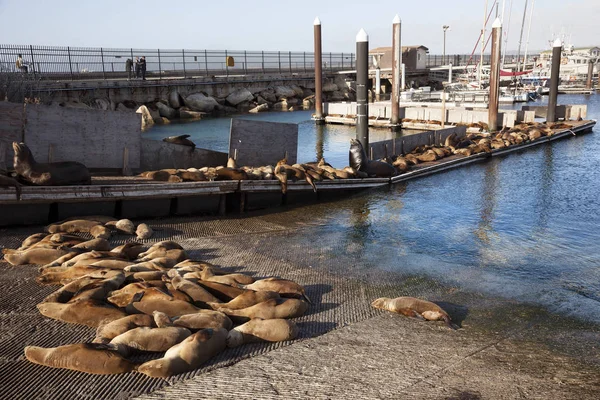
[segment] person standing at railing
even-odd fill
[[[139,57],[136,57],[135,62],[135,76],[136,78],[140,78],[140,61]]]
[[[128,77],[128,78],[126,79],[131,80],[131,78],[133,62],[129,57],[126,61],[125,65]]]
[[[28,68],[23,59],[21,54],[18,54],[18,56],[15,63],[17,69],[26,74],[28,73]]]
[[[146,74],[146,60],[144,56],[142,56],[139,62],[140,66],[141,73],[142,77],[142,80],[146,80],[145,76]]]

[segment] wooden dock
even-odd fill
[[[317,193],[305,182],[289,182],[287,195],[282,195],[279,180],[266,181],[256,180],[166,183],[152,181],[138,177],[94,177],[91,185],[51,187],[27,186],[22,187],[21,200],[17,200],[15,188],[0,188],[0,205],[3,211],[0,215],[0,225],[10,225],[43,223],[76,215],[105,213],[128,218],[196,214],[200,213],[221,214],[306,201],[319,201],[322,197],[383,186],[406,181],[485,160],[491,157],[502,156],[589,131],[595,126],[596,120],[569,121],[573,129],[560,129],[550,136],[545,136],[530,142],[469,156],[456,155],[436,161],[419,164],[406,173],[390,178],[345,179],[317,182]]]

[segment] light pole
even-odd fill
[[[450,29],[450,26],[446,25],[443,25],[444,38],[443,43],[443,53],[442,64],[445,65],[446,46],[446,31]]]

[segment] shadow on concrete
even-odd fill
[[[308,309],[306,313],[303,315],[307,316],[320,313],[326,311],[339,307],[341,305],[338,303],[323,303],[315,304],[313,303]]]
[[[313,304],[321,304],[323,295],[332,291],[333,287],[328,284],[316,284],[312,285],[304,285],[305,291],[307,296]]]
[[[482,398],[479,394],[468,392],[460,392],[455,395],[451,396],[445,398],[445,400],[478,400]]]
[[[469,309],[466,306],[458,305],[454,303],[439,301],[433,302],[438,305],[450,315],[452,322],[462,328],[462,323],[466,318],[469,313]]]
[[[299,334],[298,338],[309,338],[319,336],[331,331],[337,328],[338,324],[335,322],[330,322],[309,321],[305,322],[301,322],[295,323],[299,329]]]

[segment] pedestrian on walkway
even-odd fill
[[[125,65],[127,73],[128,78],[126,79],[131,80],[132,70],[133,62],[129,57],[126,61],[126,65]]]
[[[140,71],[141,69],[142,80],[146,80],[145,75],[146,77],[146,61],[145,56],[142,56],[140,60]]]
[[[16,60],[16,68],[20,70],[23,73],[27,74],[28,72],[28,68],[24,61],[21,54],[18,54],[18,56]]]
[[[140,61],[139,57],[136,57],[135,62],[135,76],[136,78],[140,78]]]

